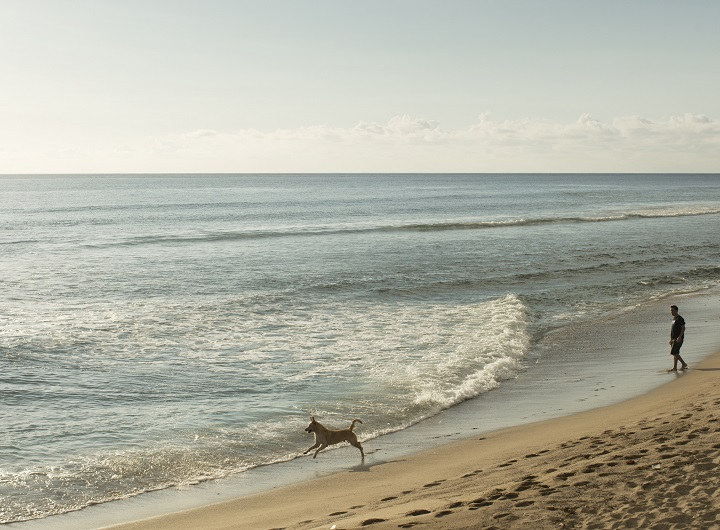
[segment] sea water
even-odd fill
[[[670,295],[701,291],[720,284],[720,175],[166,175],[0,176],[0,523],[40,518],[151,491],[239,475],[257,466],[296,459],[311,443],[303,429],[311,414],[328,425],[343,426],[353,418],[366,418],[361,437],[366,440],[404,429],[486,393],[541,377],[537,361],[545,356],[568,356],[563,365],[573,367],[583,357],[566,340],[612,313]],[[628,352],[608,349],[608,363]]]

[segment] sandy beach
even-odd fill
[[[720,351],[687,371],[667,375],[672,381],[646,394],[623,403],[555,419],[507,429],[446,445],[398,460],[351,467],[347,471],[223,503],[112,527],[125,530],[185,528],[304,528],[407,528],[415,526],[438,528],[708,528],[720,525],[720,392]]]

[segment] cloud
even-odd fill
[[[104,146],[96,142],[84,151],[75,145],[59,146],[54,152],[32,153],[26,149],[22,155],[46,165],[36,171],[31,166],[23,170],[29,172],[388,172],[720,172],[720,122],[701,114],[685,114],[657,120],[639,116],[617,117],[606,123],[586,113],[574,121],[563,123],[530,119],[496,120],[483,113],[465,128],[443,128],[437,121],[398,114],[383,123],[362,121],[350,127],[335,127],[320,125],[264,131],[253,129],[230,131],[202,129],[176,134],[137,139],[118,145]],[[13,153],[5,151],[5,160],[12,160]]]
[[[438,122],[404,115],[394,116],[385,123],[363,122],[348,128],[317,126],[263,132],[252,130],[216,134],[211,136],[192,133],[174,141],[179,150],[200,156],[204,153],[225,154],[238,170],[301,171],[457,171],[479,172],[494,171],[526,171],[543,172],[566,171],[714,171],[720,171],[720,124],[704,115],[687,114],[658,121],[638,116],[618,117],[607,124],[585,113],[571,123],[556,123],[530,119],[497,121],[483,114],[467,128],[445,129]]]
[[[354,127],[351,132],[362,136],[371,137],[417,139],[424,139],[433,138],[435,134],[441,132],[439,129],[439,124],[435,121],[413,118],[408,115],[399,115],[391,118],[387,124],[381,124],[362,122]]]

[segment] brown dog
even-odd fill
[[[360,450],[363,460],[364,458],[364,452],[362,446],[358,441],[356,434],[352,431],[356,422],[363,423],[360,419],[353,420],[349,428],[337,430],[333,429],[328,429],[321,424],[315,421],[314,417],[311,417],[311,421],[305,431],[309,433],[314,433],[315,437],[315,444],[306,450],[303,454],[306,454],[313,449],[317,448],[312,458],[316,458],[318,452],[329,445],[333,445],[345,441],[356,447]]]

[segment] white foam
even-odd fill
[[[415,393],[414,401],[417,405],[448,407],[497,387],[503,379],[512,378],[520,367],[518,361],[528,353],[530,341],[526,308],[516,296],[510,294],[504,298],[464,309],[465,319],[456,318],[439,320],[436,325],[445,326],[444,332],[452,331],[452,335],[446,338],[445,347],[434,351],[432,356],[420,359],[404,368],[404,377]]]

